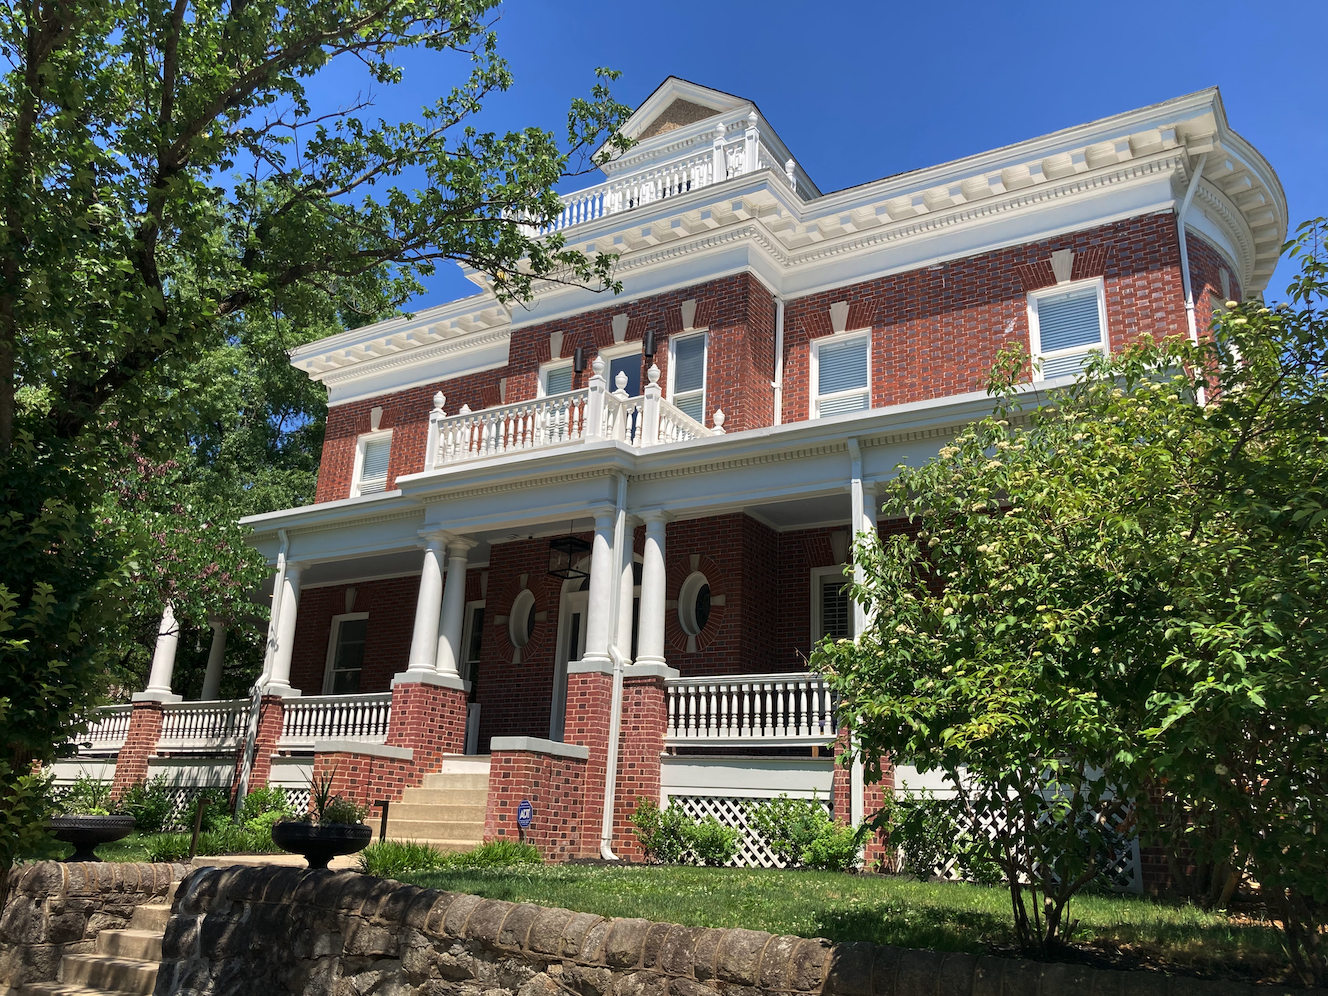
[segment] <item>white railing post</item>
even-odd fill
[[[759,145],[758,116],[754,110],[749,116],[745,136],[744,163],[744,173],[754,172],[758,167]]]
[[[645,389],[640,441],[640,446],[653,446],[659,444],[661,388],[659,384],[660,370],[653,362],[647,372],[648,383]]]
[[[712,144],[712,167],[716,183],[723,182],[727,177],[727,167],[725,147],[725,127],[721,124]]]
[[[433,398],[433,407],[429,415],[429,427],[426,441],[425,470],[433,470],[439,465],[440,423],[446,416],[444,409],[446,397],[441,391],[436,393]]]
[[[603,359],[597,355],[592,364],[593,373],[588,383],[588,396],[586,405],[584,434],[588,438],[598,438],[604,434],[606,383],[603,373],[605,366]]]

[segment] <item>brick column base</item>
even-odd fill
[[[149,757],[154,754],[159,740],[163,722],[162,702],[146,700],[133,703],[126,740],[118,753],[111,793],[112,798],[118,800],[128,788],[146,778]]]
[[[490,757],[490,773],[484,839],[519,839],[536,845],[547,861],[563,861],[582,856],[587,838],[597,847],[599,823],[598,815],[593,824],[588,824],[584,801],[587,784],[587,748],[519,737],[515,738],[495,738]],[[535,810],[530,827],[522,832],[517,822],[517,809],[522,800],[529,801]]]
[[[431,683],[405,680],[399,675],[393,686],[388,735],[385,746],[361,745],[342,741],[316,745],[313,776],[316,783],[330,776],[334,793],[370,807],[377,800],[399,801],[405,788],[421,785],[425,776],[440,769],[444,755],[464,753],[467,703],[467,694],[463,689],[446,687]]]
[[[585,747],[589,751],[584,767],[584,790],[576,819],[580,834],[569,857],[599,857],[599,845],[603,814],[604,791],[611,710],[612,675],[595,671],[569,674],[564,730],[564,743]],[[494,770],[491,766],[490,793],[494,793]]]
[[[847,753],[848,733],[842,730],[834,745],[835,765],[833,776],[832,798],[835,822],[847,824],[851,821],[851,768],[846,758],[842,765],[840,759]],[[884,805],[888,796],[894,796],[894,767],[888,758],[880,758],[880,779],[872,781],[873,773],[869,764],[865,774],[864,795],[864,820],[871,821]],[[884,834],[878,831],[872,833],[866,840],[863,852],[864,865],[870,870],[894,871],[894,850],[890,847]]]
[[[664,673],[635,676],[630,672],[624,681],[621,735],[616,791],[613,849],[623,859],[642,861],[645,856],[636,837],[630,818],[643,797],[658,806],[661,796],[661,756],[663,752],[667,720]]]
[[[266,787],[271,770],[271,759],[276,750],[282,732],[284,712],[283,697],[275,695],[265,695],[260,698],[259,718],[254,751],[254,758],[247,786],[248,790]],[[234,800],[243,766],[245,753],[243,747],[237,755],[231,786],[230,798]]]

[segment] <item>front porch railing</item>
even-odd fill
[[[365,694],[308,696],[284,699],[282,733],[277,747],[284,750],[312,750],[317,741],[342,740],[380,744],[386,741],[390,716],[391,692]]]
[[[162,706],[163,719],[157,750],[168,752],[207,752],[237,749],[246,732],[250,703],[248,699],[230,700],[202,701],[167,703]]]
[[[668,679],[665,684],[667,707],[666,746],[760,746],[769,747],[827,745],[838,735],[833,695],[821,676],[808,673],[792,673]]]
[[[133,705],[125,704],[97,707],[90,721],[87,732],[78,738],[78,754],[83,755],[100,755],[116,753],[124,744],[127,738]]]

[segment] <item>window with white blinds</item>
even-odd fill
[[[391,441],[391,434],[361,438],[361,449],[360,470],[354,493],[363,495],[386,491]]]
[[[571,364],[545,368],[544,373],[544,392],[546,396],[572,391],[573,373],[573,368]]]
[[[1030,295],[1030,310],[1034,355],[1042,360],[1041,376],[1045,379],[1076,374],[1082,369],[1090,351],[1108,349],[1101,307],[1100,281],[1096,281],[1067,290],[1057,290]]]
[[[812,409],[812,417],[826,417],[870,408],[869,355],[870,333],[846,337],[837,336],[813,342],[815,365],[815,392]]]
[[[706,335],[700,334],[671,340],[670,401],[687,415],[704,425],[705,418]]]

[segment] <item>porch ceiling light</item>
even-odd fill
[[[588,572],[578,569],[575,565],[580,557],[590,553],[592,547],[590,542],[573,535],[554,537],[550,542],[550,558],[548,574],[565,580],[589,578]]]

